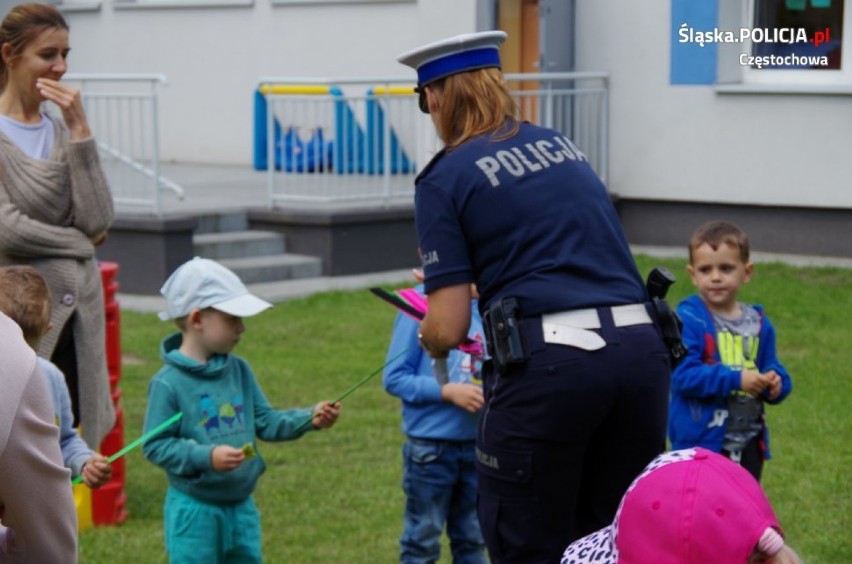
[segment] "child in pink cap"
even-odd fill
[[[758,563],[793,564],[802,563],[799,558],[785,543],[779,523],[766,496],[758,483],[748,471],[720,454],[699,447],[662,453],[652,461],[628,489],[621,502],[613,524],[571,544],[564,553],[560,564],[598,563],[603,564],[654,564]]]

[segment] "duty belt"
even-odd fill
[[[607,345],[605,338],[592,330],[599,329],[605,336],[609,328],[653,323],[645,303],[572,310],[524,317],[515,298],[503,298],[498,301],[491,303],[483,315],[483,324],[486,334],[489,353],[496,373],[501,374],[511,365],[526,362],[532,353],[549,343],[575,347],[588,351],[598,350]]]
[[[606,345],[606,341],[597,333],[590,330],[602,328],[600,317],[596,308],[589,308],[545,314],[541,316],[542,335],[545,343],[572,346],[589,351],[601,349]],[[607,308],[611,311],[614,327],[620,327],[653,323],[644,303],[614,306]]]

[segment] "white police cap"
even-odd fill
[[[499,48],[507,37],[506,33],[498,30],[459,35],[425,45],[397,56],[399,62],[415,69],[418,74],[418,85],[423,86],[440,79],[458,73],[479,69],[500,66]]]

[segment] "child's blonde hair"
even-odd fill
[[[35,348],[41,338],[48,330],[50,321],[50,293],[44,277],[33,266],[8,266],[0,268],[0,310],[18,324],[21,328],[25,339],[30,346]]]
[[[729,245],[738,249],[741,258],[744,264],[749,261],[750,252],[749,241],[745,232],[737,226],[729,222],[721,221],[710,221],[699,227],[692,235],[689,242],[689,253],[690,265],[693,261],[693,251],[703,244],[708,244],[715,252],[723,244]]]

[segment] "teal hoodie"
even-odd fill
[[[179,352],[183,335],[176,333],[165,338],[161,345],[161,355],[164,365],[151,380],[148,387],[148,403],[144,426],[145,433],[153,429],[179,412],[183,413],[181,419],[144,443],[143,450],[145,458],[166,470],[170,486],[199,500],[214,503],[229,503],[241,501],[250,496],[266,466],[257,448],[256,439],[268,441],[284,441],[298,438],[313,427],[307,424],[298,430],[311,416],[312,408],[281,410],[273,409],[264,395],[246,361],[233,354],[215,354],[204,364],[185,356]],[[213,447],[224,444],[240,448],[248,443],[254,447],[255,456],[247,459],[235,470],[224,472],[215,471],[210,460]]]

